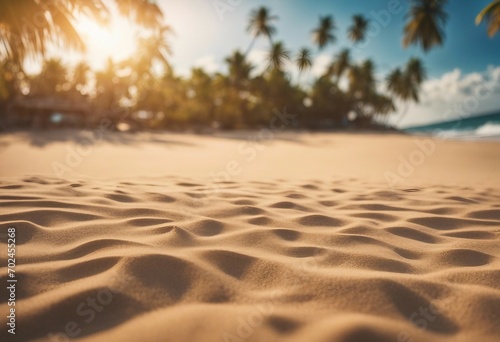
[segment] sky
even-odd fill
[[[314,53],[314,64],[312,69],[303,79],[306,87],[323,71],[330,60],[344,48],[350,48],[354,60],[361,61],[370,57],[375,63],[378,77],[383,91],[383,81],[390,70],[404,65],[409,58],[415,56],[421,58],[426,66],[428,77],[422,88],[422,102],[417,105],[410,105],[405,116],[405,104],[398,104],[398,113],[393,115],[391,122],[400,126],[406,126],[450,119],[454,117],[500,110],[500,34],[492,38],[488,37],[485,25],[476,26],[474,22],[477,13],[488,4],[491,0],[449,0],[446,9],[449,15],[445,27],[446,40],[444,45],[425,53],[418,47],[403,48],[401,43],[406,14],[409,8],[409,0],[314,0],[157,0],[165,14],[165,22],[173,27],[175,34],[168,39],[173,48],[172,63],[179,74],[187,75],[193,66],[203,67],[209,72],[226,71],[224,59],[236,49],[246,51],[252,38],[246,31],[250,11],[264,5],[280,18],[275,23],[277,30],[274,41],[283,41],[286,47],[295,54],[302,47],[309,47]],[[106,59],[111,56],[114,60],[121,60],[134,53],[137,30],[127,19],[116,17],[108,29],[103,29],[89,20],[84,20],[78,25],[89,47],[83,57],[96,69],[102,68]],[[311,40],[311,32],[318,23],[320,15],[332,15],[336,23],[336,43],[319,52]],[[347,39],[346,32],[355,14],[363,14],[371,23],[366,42],[356,47]],[[263,67],[269,43],[263,36],[255,44],[248,58],[257,65]],[[74,53],[65,53],[64,58],[70,62],[82,59],[81,55]],[[297,72],[292,64],[289,69],[293,77]]]

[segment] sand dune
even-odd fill
[[[444,185],[407,189],[388,189],[386,185],[355,179],[295,181],[253,181],[225,182],[217,192],[206,192],[206,186],[191,179],[169,176],[159,178],[91,181],[85,178],[68,180],[40,176],[3,178],[1,182],[0,211],[2,242],[6,239],[6,228],[12,226],[17,228],[18,277],[17,302],[19,322],[16,336],[19,340],[64,341],[68,335],[83,341],[454,341],[499,341],[500,334],[500,193],[498,188],[455,189]],[[2,264],[0,282],[6,283],[6,270]],[[7,312],[5,301],[0,307],[0,312]]]

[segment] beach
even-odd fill
[[[5,133],[0,136],[0,189],[1,287],[9,286],[9,268],[15,269],[15,307],[2,295],[0,312],[4,318],[15,308],[15,339],[22,341],[322,341],[487,341],[500,341],[500,146],[498,142],[441,140],[428,136],[412,136],[403,134],[278,132],[271,129],[204,135],[173,133],[120,133],[97,129]],[[7,258],[11,227],[15,237],[15,267],[8,267]],[[0,338],[11,337],[4,322]]]

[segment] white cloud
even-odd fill
[[[328,66],[331,62],[332,61],[332,57],[330,55],[326,54],[321,54],[315,58],[314,59],[313,64],[311,70],[311,74],[316,77],[319,77],[324,74]]]
[[[488,68],[488,72],[491,76],[491,79],[495,82],[500,82],[500,67],[496,67],[490,66]]]
[[[214,55],[208,55],[198,59],[194,64],[194,66],[200,68],[204,69],[207,73],[214,73],[218,71],[219,71],[219,64],[217,63]]]
[[[484,72],[475,72],[464,75],[459,68],[444,74],[441,77],[427,80],[422,86],[421,99],[420,104],[411,104],[408,114],[403,121],[400,122],[400,126],[405,126],[423,124],[448,120],[475,114],[485,113],[500,109],[500,66],[495,67],[490,67]],[[398,122],[397,114],[393,116],[392,123]],[[400,104],[399,109],[405,106]]]

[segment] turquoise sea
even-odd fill
[[[500,140],[500,112],[473,116],[464,118],[419,126],[410,127],[403,130],[409,133],[437,135],[442,138],[463,139],[475,139]]]

